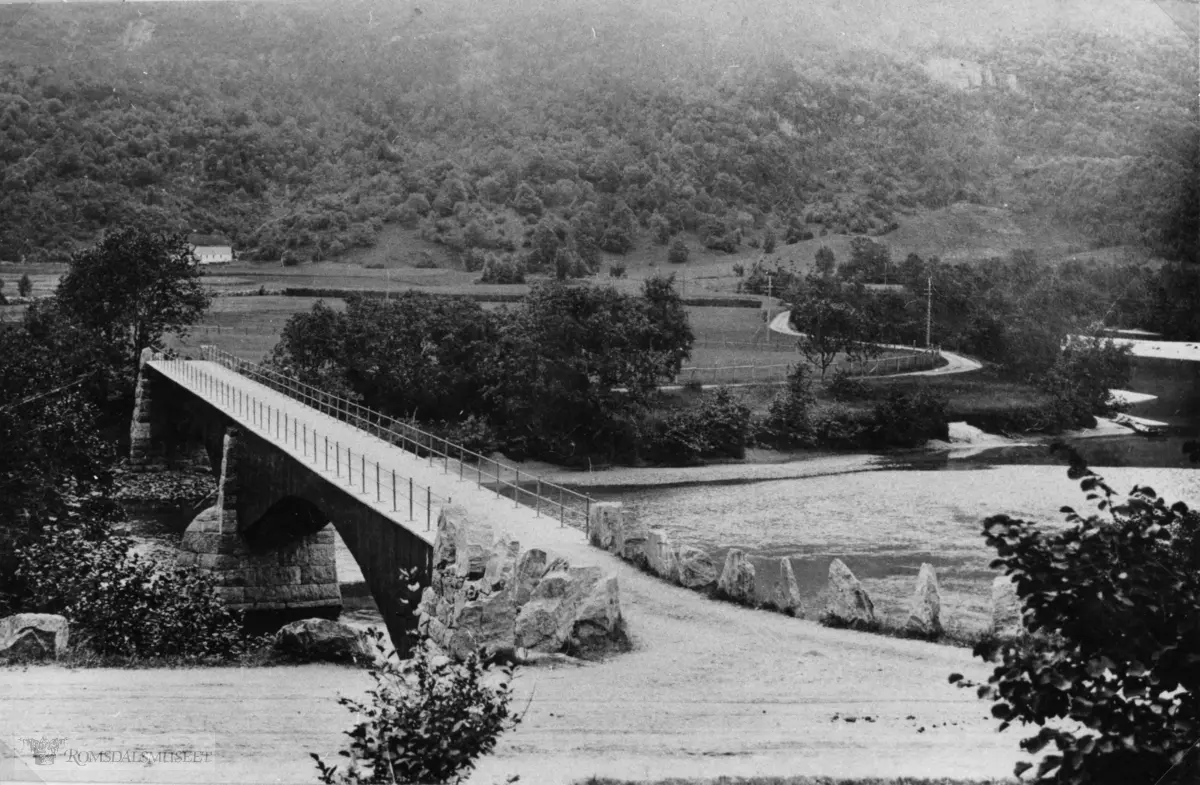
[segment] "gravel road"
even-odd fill
[[[503,782],[514,773],[525,783],[567,783],[592,775],[633,777],[771,775],[1004,777],[1018,758],[1017,732],[998,734],[983,702],[945,682],[949,672],[984,675],[967,650],[823,628],[810,622],[713,601],[661,582],[613,560],[636,649],[600,664],[524,669],[517,679],[518,706],[529,706],[520,729],[504,737],[495,754],[482,762],[471,783]],[[314,782],[310,750],[333,758],[352,717],[335,702],[338,694],[361,695],[370,683],[366,673],[328,665],[256,669],[70,670],[52,665],[0,671],[5,750],[0,777],[78,782]],[[11,759],[21,737],[63,737],[76,750],[120,748],[168,736],[216,751],[211,763],[159,765],[67,762],[61,755],[52,767],[25,766]]]

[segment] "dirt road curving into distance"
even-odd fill
[[[942,350],[940,354],[946,360],[946,364],[933,369],[894,374],[888,374],[888,376],[937,376],[964,373],[980,369],[983,365],[978,361],[965,356]],[[791,311],[784,311],[773,318],[769,326],[773,332],[793,336],[799,336],[803,335],[791,327],[789,321]],[[882,345],[885,349],[910,349],[911,347],[899,345]]]

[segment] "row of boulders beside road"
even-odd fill
[[[802,599],[790,558],[779,558],[778,580],[765,590],[758,585],[755,566],[743,551],[735,548],[728,551],[721,568],[707,552],[689,545],[675,546],[663,530],[649,529],[624,519],[620,503],[606,502],[592,505],[587,534],[591,545],[604,549],[668,582],[751,607],[770,606],[785,613],[801,615]],[[873,630],[880,626],[872,601],[866,590],[843,562],[835,557],[830,565],[822,619],[834,626]],[[933,639],[945,633],[941,618],[941,596],[936,573],[932,565],[925,563],[920,567],[901,631],[911,636]],[[1022,633],[1021,604],[1011,580],[1001,575],[993,583],[990,634],[999,637],[1013,637]]]
[[[448,506],[439,513],[430,585],[423,591],[417,611],[419,631],[457,660],[477,651],[559,653],[596,652],[624,645],[624,635],[617,577],[594,566],[572,566],[565,558],[538,548],[523,549],[520,543],[456,506]]]

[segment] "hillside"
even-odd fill
[[[1012,224],[1054,226],[1051,235],[1088,238],[1088,245],[1144,244],[1172,257],[1195,252],[1183,193],[1195,179],[1197,126],[1192,95],[1198,74],[1189,37],[1151,2],[907,3],[902,13],[886,2],[717,2],[703,12],[684,2],[388,3],[164,3],[4,6],[0,11],[6,44],[0,56],[0,259],[58,259],[111,224],[138,222],[175,230],[229,235],[246,258],[300,262],[332,259],[375,246],[387,223],[410,230],[472,268],[503,257],[542,270],[564,265],[572,275],[600,267],[602,254],[655,253],[654,242],[682,231],[713,252],[749,252],[769,229],[780,237],[897,233],[896,246],[929,215],[964,203],[1002,236]],[[958,240],[949,238],[941,253],[953,258]]]

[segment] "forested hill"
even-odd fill
[[[117,222],[226,235],[250,258],[332,258],[354,246],[370,246],[386,221],[406,224],[458,251],[516,252],[530,225],[540,221],[583,256],[596,247],[619,252],[644,238],[694,230],[715,248],[739,243],[746,227],[769,224],[791,232],[885,233],[905,214],[964,200],[1035,212],[1084,228],[1101,243],[1144,242],[1171,256],[1195,251],[1178,219],[1197,174],[1194,44],[1148,1],[1089,2],[795,2],[718,0],[702,12],[691,2],[461,1],[328,3],[113,3],[0,6],[0,259],[57,258]]]

